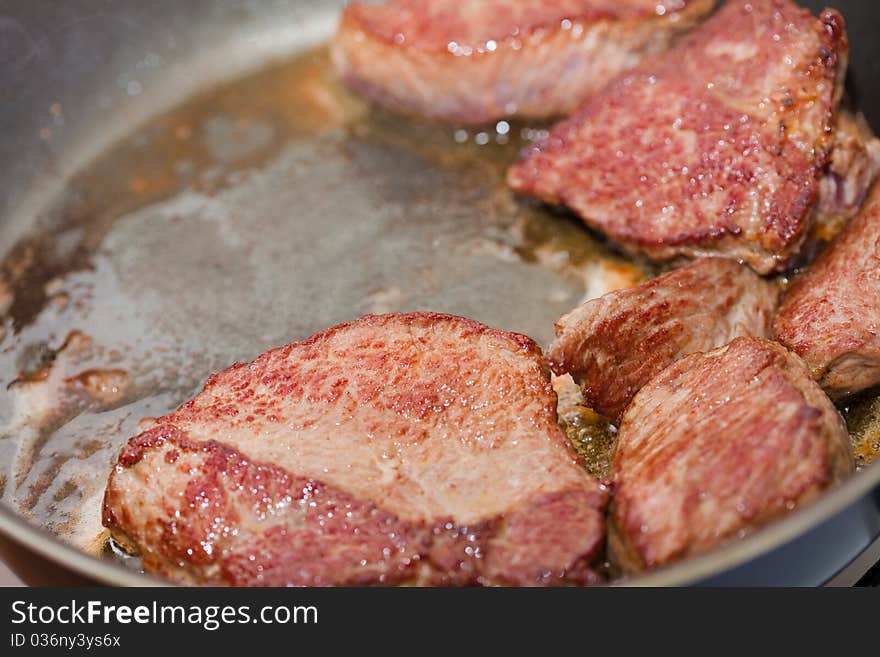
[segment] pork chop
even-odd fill
[[[683,557],[705,552],[726,539],[739,537],[802,504],[850,473],[853,467],[849,438],[842,418],[798,357],[772,341],[739,337],[730,344],[707,353],[692,354],[670,366],[644,386],[625,413],[619,432],[612,469],[615,493],[609,520],[609,547],[613,560],[628,572],[657,567]]]
[[[646,382],[682,356],[719,347],[740,336],[768,337],[779,294],[775,285],[762,279],[747,267],[734,261],[718,258],[705,258],[631,288],[613,292],[586,303],[560,318],[556,324],[556,338],[547,352],[548,363],[557,376],[568,372],[581,387],[586,404],[616,423],[633,397]]]
[[[774,333],[777,339],[800,355],[806,362],[822,387],[834,398],[840,398],[880,384],[880,186],[875,186],[860,213],[791,287],[774,322]]]
[[[810,230],[820,179],[828,160],[847,59],[847,43],[842,16],[826,9],[818,20],[788,0],[731,0],[677,47],[642,64],[584,104],[574,115],[551,130],[548,136],[528,148],[507,174],[512,189],[570,207],[589,225],[630,250],[663,262],[683,256],[720,254],[744,260],[761,274],[786,268],[802,246]]]
[[[564,115],[616,76],[637,64],[641,58],[665,51],[676,36],[689,29],[713,8],[716,0],[397,0],[381,5],[354,3],[345,10],[331,49],[336,71],[357,91],[395,112],[463,123],[481,123],[507,117],[543,118]]]
[[[420,313],[367,317],[323,331],[306,340],[270,350],[251,363],[237,365],[211,377],[200,394],[127,443],[109,480],[104,503],[104,522],[121,544],[141,554],[146,569],[180,583],[223,585],[464,584],[513,584],[593,583],[599,579],[589,566],[604,544],[605,488],[588,475],[556,422],[556,399],[539,348],[527,337],[495,330],[473,321],[446,315]]]

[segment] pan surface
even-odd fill
[[[424,309],[459,314],[548,343],[555,318],[584,299],[652,274],[650,267],[623,259],[569,216],[515,200],[503,187],[503,169],[542,126],[498,125],[469,130],[399,121],[368,106],[334,81],[323,44],[334,28],[341,2],[155,2],[40,2],[13,1],[0,15],[0,171],[0,242],[4,255],[0,276],[0,368],[9,386],[0,395],[0,530],[35,551],[97,580],[117,584],[148,584],[135,562],[105,549],[98,516],[104,484],[119,448],[136,431],[139,418],[163,414],[196,392],[210,372],[365,313]],[[857,556],[880,532],[880,463],[874,463],[818,502],[736,544],[645,577],[632,583],[728,582],[821,583]],[[841,2],[853,43],[853,95],[879,128],[880,108],[865,88],[879,82],[874,41],[880,10],[858,2]],[[847,409],[858,453],[867,461],[877,451],[879,403],[870,395]],[[603,427],[595,424],[587,436],[601,446]],[[766,565],[781,559],[787,564],[785,573]],[[830,530],[838,541],[816,540]]]

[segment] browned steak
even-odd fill
[[[806,362],[822,387],[833,397],[842,397],[880,384],[880,186],[875,186],[861,212],[830,245],[788,291],[774,325],[775,338],[799,354]]]
[[[566,114],[620,73],[633,67],[641,58],[666,50],[676,36],[690,28],[713,8],[716,0],[396,0],[380,5],[353,2],[344,13],[332,47],[333,62],[339,74],[358,91],[395,112],[465,123],[479,123],[511,116],[538,118]]]
[[[739,537],[806,502],[853,470],[850,442],[843,420],[797,356],[772,341],[739,337],[728,345],[707,353],[691,354],[668,368],[643,387],[624,415],[614,456],[613,471],[615,494],[609,520],[609,547],[614,560],[627,571],[660,566],[679,558],[703,552],[729,538]]]
[[[508,173],[508,183],[517,191],[569,206],[588,223],[631,251],[659,260],[709,254],[723,254],[744,260],[761,273],[784,269],[799,251],[809,231],[820,178],[827,163],[848,50],[842,17],[833,10],[825,10],[818,20],[788,0],[731,0],[675,49],[651,59],[598,94],[542,140],[527,149]]]
[[[251,363],[237,365],[211,377],[200,394],[127,443],[112,474],[105,494],[104,521],[118,541],[142,554],[145,569],[182,583],[224,585],[453,584],[515,584],[591,583],[598,579],[589,566],[604,544],[605,489],[587,474],[556,422],[556,399],[539,349],[528,337],[494,330],[473,321],[445,315],[420,313],[368,317],[321,332],[305,341],[270,350]]]
[[[632,398],[647,381],[684,355],[719,347],[740,336],[769,337],[771,321],[778,301],[778,289],[743,265],[722,258],[704,258],[632,288],[613,292],[586,303],[560,318],[556,324],[556,338],[547,352],[548,363],[556,374],[570,373],[581,386],[586,403],[598,412],[617,422]]]

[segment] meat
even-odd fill
[[[820,181],[816,234],[823,239],[830,239],[840,231],[852,217],[856,215],[880,170],[880,141],[873,134],[862,116],[843,111],[838,116],[834,133],[835,137],[831,158]]]
[[[473,321],[445,315],[418,313],[367,317],[326,330],[305,341],[270,350],[249,364],[239,364],[211,377],[201,393],[130,441],[121,453],[106,490],[103,520],[120,543],[141,553],[145,568],[180,583],[222,585],[511,584],[593,583],[598,578],[589,566],[604,544],[605,489],[587,474],[556,422],[556,401],[539,348],[527,337],[494,330]]]
[[[383,5],[355,3],[346,8],[332,46],[332,58],[338,73],[362,94],[395,112],[463,123],[481,123],[508,117],[544,118],[566,114],[616,76],[637,64],[640,59],[666,50],[676,36],[689,29],[713,8],[716,0],[396,0]]]
[[[797,356],[774,342],[752,338],[739,338],[718,350],[686,356],[650,381],[635,397],[620,426],[612,470],[615,492],[609,519],[609,549],[612,559],[628,572],[657,567],[683,557],[701,553],[730,538],[739,537],[802,504],[850,473],[853,467],[849,439],[843,420]]]
[[[777,305],[778,289],[743,265],[722,258],[705,258],[632,288],[613,292],[586,303],[560,318],[556,324],[556,338],[546,354],[550,366],[557,375],[568,373],[580,384],[587,405],[614,421],[618,421],[632,398],[646,382],[684,355],[719,347],[740,336],[769,337],[771,321]]]
[[[826,9],[818,20],[788,0],[731,0],[676,48],[639,66],[584,104],[572,117],[556,126],[547,137],[528,148],[508,173],[508,183],[514,190],[568,206],[587,223],[631,251],[663,262],[683,256],[720,254],[744,260],[760,273],[785,269],[800,250],[810,230],[820,179],[827,163],[847,59],[847,44],[842,16]]]
[[[774,322],[774,333],[777,339],[803,357],[820,384],[832,397],[840,398],[880,384],[880,186],[875,186],[860,213],[791,287]]]

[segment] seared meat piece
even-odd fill
[[[790,289],[774,322],[774,333],[777,339],[800,355],[806,362],[820,384],[832,397],[839,398],[880,384],[880,186],[875,186],[861,212],[828,247]]]
[[[827,169],[820,181],[819,200],[817,211],[817,231],[819,238],[830,239],[840,231],[849,219],[856,215],[880,170],[880,141],[873,134],[862,116],[857,116],[843,110],[838,116],[832,153]]]
[[[441,314],[368,316],[317,334],[305,341],[270,350],[250,364],[239,364],[211,377],[200,394],[127,443],[109,480],[104,503],[104,521],[118,541],[141,553],[146,568],[181,583],[247,585],[427,584],[506,584],[591,583],[598,579],[589,566],[604,544],[605,489],[586,473],[556,421],[556,399],[539,349],[528,337],[494,330],[473,321]]]
[[[684,355],[716,348],[740,336],[769,337],[771,320],[778,301],[778,289],[743,265],[722,258],[705,258],[632,288],[613,292],[586,303],[560,318],[556,324],[556,338],[547,353],[548,361],[555,374],[569,373],[581,386],[586,404],[617,423],[632,398],[647,381]]]
[[[383,5],[355,3],[346,9],[332,47],[332,59],[339,74],[361,93],[393,111],[460,123],[480,123],[513,116],[540,118],[566,114],[616,76],[637,64],[641,58],[665,51],[676,36],[690,28],[713,8],[716,0],[396,0]]]
[[[760,273],[784,269],[808,236],[820,176],[827,162],[848,52],[842,17],[833,10],[825,10],[818,21],[788,0],[730,0],[698,30],[667,54],[652,59],[616,81],[527,150],[507,174],[512,189],[571,207],[588,224],[630,250],[663,261],[686,255],[724,254],[748,262]]]
[[[738,338],[726,346],[707,353],[691,354],[668,368],[643,387],[624,415],[614,456],[613,473],[615,492],[609,523],[609,547],[614,561],[629,572],[654,567],[708,550],[728,538],[739,537],[803,503],[848,474],[853,468],[850,444],[845,424],[829,399],[810,377],[802,361],[777,343],[753,338]]]

